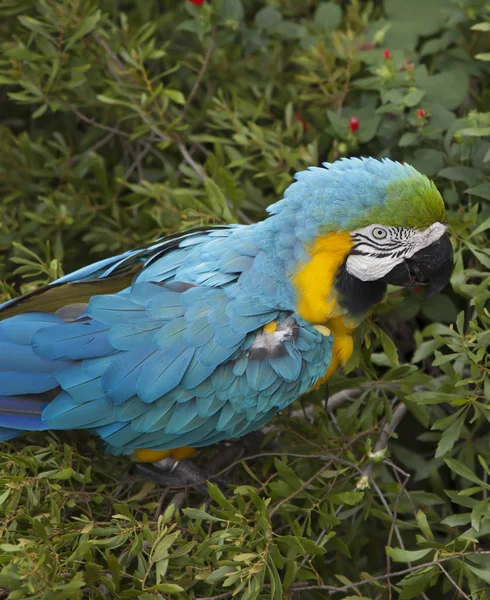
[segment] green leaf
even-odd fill
[[[484,32],[490,31],[490,22],[481,22],[483,23],[478,23],[472,26],[471,29],[471,30],[482,31],[486,31]]]
[[[271,6],[267,6],[258,11],[255,17],[255,22],[256,26],[260,28],[267,29],[276,25],[282,21],[282,16],[280,12],[275,8]]]
[[[481,479],[476,476],[476,474],[463,463],[458,460],[452,458],[448,458],[444,460],[446,463],[453,472],[487,489],[490,489],[490,485],[484,483]]]
[[[91,32],[95,27],[99,21],[101,17],[101,12],[99,9],[94,15],[86,17],[81,21],[73,35],[69,37],[66,45],[64,50],[68,50],[80,39]]]
[[[236,509],[227,499],[221,491],[218,486],[212,483],[213,482],[208,482],[207,486],[208,488],[208,492],[211,498],[220,506],[228,510],[233,514],[236,513]]]
[[[472,244],[467,243],[467,245],[477,259],[485,266],[489,268],[490,268],[490,254],[489,254],[487,249],[485,249],[481,251],[478,249]]]
[[[435,458],[441,457],[451,451],[455,444],[459,439],[462,427],[464,423],[464,414],[453,423],[444,431],[442,436],[438,444],[437,449],[435,454]]]
[[[340,7],[333,2],[321,2],[315,12],[314,19],[314,23],[320,28],[333,30],[340,26],[342,16],[342,12]]]
[[[213,571],[210,575],[206,577],[205,581],[209,583],[215,583],[226,578],[230,574],[236,572],[237,568],[236,566],[222,566],[217,569]]]
[[[358,138],[361,143],[367,143],[371,141],[375,136],[377,132],[379,126],[381,122],[381,117],[376,116],[372,118],[363,118],[360,124],[358,132]]]
[[[242,4],[240,0],[216,0],[215,4],[217,12],[225,21],[228,20],[241,21],[244,17],[245,12]]]
[[[455,109],[463,103],[469,90],[469,75],[466,69],[458,67],[446,71],[429,76],[421,71],[416,71],[416,82],[417,86],[425,91],[425,101],[440,104],[446,108],[451,110]]]
[[[424,174],[430,176],[436,175],[444,166],[444,162],[443,153],[434,149],[417,149],[414,154],[414,159],[410,162],[415,168]]]
[[[288,40],[296,40],[306,36],[308,32],[306,28],[299,24],[293,22],[287,21],[281,21],[281,22],[270,28],[269,32],[283,39]]]
[[[442,170],[438,176],[449,179],[453,181],[461,181],[466,183],[469,185],[475,185],[479,181],[480,177],[480,173],[478,169],[470,167],[461,166],[449,167]]]
[[[178,104],[184,105],[187,102],[183,93],[177,90],[169,89],[168,88],[164,90],[164,94],[169,97],[172,101]]]
[[[417,524],[424,535],[428,540],[435,541],[434,535],[430,527],[426,514],[421,510],[419,510],[416,515]]]
[[[414,353],[411,363],[415,364],[424,360],[430,356],[434,354],[435,351],[443,345],[443,342],[438,340],[428,340],[421,343]]]
[[[399,548],[394,548],[386,546],[385,549],[388,556],[395,562],[402,562],[404,563],[417,561],[425,557],[429,554],[434,551],[432,548],[417,550],[412,551]]]
[[[330,497],[330,501],[336,504],[346,504],[350,506],[353,506],[357,504],[362,500],[364,496],[364,492],[355,492],[352,491],[348,492],[342,492],[335,494]]]
[[[226,222],[232,223],[234,219],[229,209],[225,198],[221,190],[212,179],[206,178],[204,183],[210,203],[211,208],[214,213],[222,218]]]
[[[457,131],[456,133],[463,136],[472,137],[482,137],[490,135],[490,127],[471,127],[469,128],[465,128]]]
[[[445,20],[446,0],[431,0],[431,3],[424,0],[412,0],[408,3],[403,0],[384,0],[384,8],[389,20],[399,22],[407,29],[412,29],[419,35],[431,35],[437,32],[442,26]],[[423,20],[420,16],[423,15]]]
[[[202,510],[193,508],[184,508],[183,513],[191,519],[195,519],[218,522],[224,521],[223,520],[208,513]]]
[[[405,147],[414,145],[418,142],[419,138],[419,134],[414,132],[405,132],[401,137],[398,143],[399,147]]]
[[[391,363],[395,365],[399,365],[398,352],[396,346],[391,338],[380,328],[376,326],[375,331],[380,341],[384,351]]]
[[[425,95],[425,91],[421,90],[414,90],[410,92],[404,97],[403,103],[408,107],[412,107],[418,105],[421,101]]]
[[[345,137],[348,130],[348,126],[349,120],[345,117],[340,116],[335,111],[328,110],[327,113],[328,118],[334,129],[336,134],[341,137]]]
[[[183,588],[179,585],[171,583],[161,583],[156,585],[149,589],[164,593],[173,594],[181,592],[184,592],[184,588]]]
[[[449,527],[460,527],[469,524],[471,521],[471,517],[470,513],[454,515],[447,517],[440,523]]]
[[[458,314],[458,310],[456,307],[452,298],[445,294],[440,294],[435,297],[425,301],[422,306],[422,314],[428,319],[435,322],[450,323],[455,323]]]
[[[480,569],[470,564],[466,563],[466,567],[472,572],[479,578],[486,583],[490,584],[490,571],[486,570]]]
[[[488,499],[477,503],[472,510],[471,515],[471,526],[476,532],[480,532],[480,523],[488,507]]]
[[[470,236],[470,238],[471,238],[482,233],[487,230],[490,229],[490,217],[488,217],[482,221],[472,232]]]
[[[50,39],[52,39],[52,37],[49,33],[45,25],[41,22],[33,17],[20,15],[18,19],[25,27],[37,33]]]
[[[484,182],[480,184],[466,189],[464,192],[466,194],[472,195],[486,199],[486,200],[490,200],[490,182]]]
[[[438,568],[434,566],[418,570],[409,574],[397,583],[397,584],[401,589],[399,596],[399,600],[409,600],[415,598],[420,598],[422,593],[430,586],[435,585],[440,574],[440,572]]]

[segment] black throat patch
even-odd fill
[[[341,266],[335,282],[335,287],[339,294],[339,302],[342,307],[346,309],[351,316],[360,316],[367,312],[376,304],[382,301],[386,291],[387,285],[379,281],[363,281],[348,273],[345,261]]]

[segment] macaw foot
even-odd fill
[[[206,468],[196,464],[188,458],[197,452],[189,448],[185,448],[169,451],[136,450],[132,457],[137,461],[132,468],[132,472],[148,479],[166,488],[194,490],[205,495],[207,494],[207,481],[211,481],[221,487],[226,487],[228,475],[233,479],[233,467],[239,464],[242,459],[248,456],[255,458],[261,455],[265,435],[261,430],[247,435],[238,440],[230,441],[206,449]],[[274,442],[269,441],[267,445],[268,451],[278,447]]]
[[[154,463],[137,463],[133,466],[132,471],[138,474],[142,475],[161,486],[176,488],[192,488],[199,492],[206,494],[207,490],[206,484],[208,480],[216,480],[212,473],[196,465],[190,459],[179,461],[169,457]],[[221,479],[216,483],[227,483]]]

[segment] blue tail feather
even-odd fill
[[[22,431],[20,430],[11,429],[3,427],[0,427],[0,442],[3,442],[8,441],[16,437],[22,433]]]
[[[43,410],[46,405],[46,399],[39,395],[33,395],[28,394],[24,395],[14,396],[0,395],[0,429],[21,430],[29,430],[40,431],[48,428],[42,421],[41,415]],[[17,436],[18,432],[13,431],[11,437]]]

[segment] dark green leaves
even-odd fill
[[[123,457],[109,457],[90,434],[29,434],[11,444],[2,444],[0,483],[0,587],[14,599],[140,599],[229,597],[251,600],[290,596],[356,598],[480,597],[489,584],[490,556],[484,542],[490,534],[489,443],[490,401],[489,346],[490,254],[488,249],[490,181],[487,45],[488,25],[482,2],[466,6],[445,0],[384,0],[380,2],[297,2],[222,0],[171,3],[102,1],[4,0],[0,7],[0,302],[50,282],[62,273],[188,227],[262,220],[267,206],[280,199],[296,171],[347,156],[386,156],[412,165],[433,179],[446,201],[455,257],[455,271],[444,293],[426,302],[423,291],[390,287],[385,301],[357,328],[355,351],[344,371],[338,370],[327,386],[306,395],[271,421],[253,459],[235,442],[201,450],[195,462],[220,476],[199,489],[158,486],[128,473],[131,463]],[[369,202],[369,190],[359,189],[360,197]]]
[[[336,29],[340,24],[342,17],[342,12],[340,7],[332,1],[333,2],[321,2],[318,7],[314,15],[314,23],[319,27],[332,30]]]

